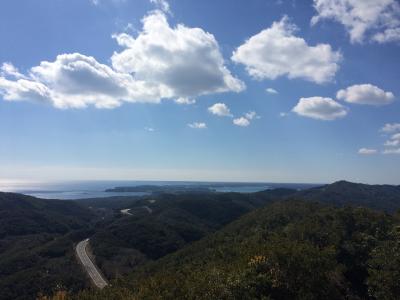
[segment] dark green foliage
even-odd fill
[[[77,299],[106,299],[109,294],[117,295],[122,291],[131,291],[131,295],[119,299],[395,299],[399,293],[399,273],[400,265],[399,252],[400,238],[395,233],[398,227],[399,221],[396,217],[362,208],[336,208],[310,202],[294,201],[284,201],[275,203],[245,215],[222,229],[174,253],[146,265],[122,280],[115,282],[113,286],[103,293],[92,294],[88,292],[81,293]]]
[[[388,300],[398,298],[400,294],[400,227],[396,226],[391,232],[388,240],[380,241],[377,246],[372,252],[368,264],[368,269],[369,275],[368,282],[369,292],[371,296],[374,296],[378,299]]]
[[[72,295],[89,284],[87,278],[76,262],[73,249],[75,243],[89,237],[97,263],[109,279],[115,278],[111,286],[102,291],[87,290],[74,296],[78,299],[332,299],[397,299],[400,292],[400,237],[399,216],[376,212],[362,207],[368,207],[382,211],[393,212],[400,208],[399,186],[370,186],[345,182],[338,183],[304,191],[279,189],[250,194],[200,192],[159,194],[148,197],[115,197],[74,201],[57,201],[37,199],[21,195],[0,193],[0,299],[32,299],[39,293],[51,295],[60,290]],[[131,216],[120,213],[121,209],[130,209]]]
[[[353,183],[345,181],[339,181],[332,184],[319,187],[313,188],[298,192],[296,195],[296,199],[301,199],[325,202],[330,204],[343,206],[346,205],[350,205],[368,207],[374,209],[393,213],[400,208],[400,186],[388,185],[369,185]]]
[[[94,216],[91,212],[73,202],[56,200],[44,200],[18,194],[6,193],[0,193],[0,299],[34,299],[39,292],[50,294],[55,289],[65,288],[70,291],[77,291],[86,287],[86,278],[74,256],[74,243],[92,234],[89,229]]]
[[[45,200],[19,194],[7,193],[0,193],[0,239],[10,236],[14,236],[39,233],[45,232],[47,233],[64,234],[72,230],[81,228],[84,223],[89,221],[93,216],[90,212],[77,204],[70,201],[54,200]]]
[[[132,206],[139,200],[143,198],[144,197],[126,196],[121,196],[117,197],[98,198],[82,199],[78,199],[73,201],[83,206],[98,209],[121,209]]]
[[[132,216],[121,216],[106,222],[97,228],[97,232],[91,239],[92,248],[99,266],[108,278],[115,278],[125,274],[140,265],[150,260],[154,260],[176,251],[191,242],[198,240],[253,209],[275,199],[293,194],[295,190],[279,189],[253,194],[225,193],[196,193],[174,194],[162,194],[152,197],[150,201],[143,199],[137,200],[130,205]],[[151,208],[151,213],[142,207]]]

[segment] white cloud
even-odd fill
[[[400,154],[400,148],[395,148],[397,149],[385,149],[383,152],[383,154]]]
[[[400,141],[398,140],[389,140],[385,142],[384,146],[389,147],[391,147],[400,146]]]
[[[217,103],[208,108],[208,111],[213,114],[219,116],[223,116],[232,117],[230,110],[226,104],[222,103]]]
[[[156,130],[154,128],[150,127],[145,127],[144,129],[149,132],[153,132]]]
[[[233,120],[233,124],[238,125],[236,126],[246,127],[250,125],[251,121],[252,120],[256,119],[260,119],[260,118],[255,111],[248,111],[244,116],[236,118]]]
[[[266,91],[267,93],[272,94],[278,94],[278,91],[272,88],[267,88]]]
[[[233,120],[233,123],[238,126],[242,127],[246,127],[250,125],[250,122],[247,118],[243,117],[239,117],[241,118],[237,118]]]
[[[294,35],[298,28],[289,22],[287,17],[283,17],[280,22],[274,22],[271,27],[264,30],[248,39],[245,43],[236,49],[231,57],[234,62],[244,64],[248,73],[254,78],[259,80],[266,79],[275,79],[281,76],[286,76],[291,79],[294,78],[300,78],[320,84],[326,82],[332,81],[339,68],[338,64],[342,57],[340,52],[334,52],[329,44],[319,44],[315,46],[309,46],[305,40]]]
[[[98,108],[114,108],[125,102],[145,102],[158,103],[163,99],[174,99],[177,103],[191,104],[197,96],[228,91],[240,92],[245,88],[244,83],[233,77],[226,67],[217,42],[213,36],[199,28],[189,28],[179,24],[175,29],[170,27],[164,14],[158,10],[143,18],[143,29],[136,38],[125,33],[114,36],[119,45],[125,48],[122,52],[112,54],[112,67],[98,62],[95,58],[77,53],[58,55],[55,61],[43,61],[37,66],[30,69],[27,75],[23,75],[11,64],[7,63],[2,65],[0,77],[0,93],[6,101],[29,101],[49,103],[58,108],[82,108],[92,105]]]
[[[260,118],[255,111],[249,111],[249,112],[245,114],[245,117],[249,120],[258,119]]]
[[[165,0],[150,0],[150,2],[154,4],[163,11],[167,13],[171,13],[170,7],[169,3]]]
[[[3,63],[0,69],[1,70],[0,75],[4,77],[6,76],[10,76],[18,79],[23,78],[25,78],[25,76],[19,72],[19,71],[13,64],[9,63],[5,62],[7,63]]]
[[[314,7],[318,14],[311,19],[311,24],[314,25],[323,19],[330,19],[340,23],[345,27],[349,34],[352,43],[361,43],[367,38],[380,43],[395,41],[400,41],[400,6],[398,0],[314,0]]]
[[[58,55],[55,61],[51,62],[45,61],[38,66],[31,68],[28,79],[21,79],[15,80],[4,77],[0,77],[0,92],[3,96],[5,100],[14,101],[26,100],[35,102],[50,103],[58,108],[83,108],[89,105],[93,105],[98,108],[113,108],[119,106],[123,101],[134,102],[160,102],[160,90],[144,81],[135,80],[131,75],[124,73],[117,72],[108,66],[98,62],[92,57],[75,53]]]
[[[362,148],[360,149],[359,149],[358,153],[364,155],[372,155],[377,154],[378,151],[376,149]]]
[[[135,78],[142,80],[158,87],[162,92],[162,97],[169,98],[189,97],[194,98],[200,95],[231,91],[236,92],[242,91],[245,87],[244,83],[234,77],[226,67],[218,44],[213,35],[199,28],[190,28],[180,24],[174,28],[170,27],[164,14],[157,10],[143,19],[143,29],[136,38],[124,33],[114,36],[120,46],[126,48],[120,52],[115,52],[111,58],[113,67],[120,72],[135,74]]]
[[[7,79],[3,77],[0,77],[0,95],[2,95],[5,100],[11,101],[28,100],[40,102],[46,102],[51,101],[50,92],[46,86],[38,82],[22,79],[16,81]]]
[[[206,129],[207,127],[207,125],[205,123],[201,122],[196,122],[188,124],[189,127],[195,129]]]
[[[97,6],[101,4],[107,3],[107,2],[109,3],[118,4],[122,2],[124,2],[127,0],[90,0],[90,1],[93,5]]]
[[[380,130],[383,132],[389,133],[393,132],[400,131],[400,123],[388,123],[386,124],[385,124],[383,128]]]
[[[188,105],[195,104],[197,100],[186,97],[181,97],[179,98],[174,100],[175,102],[175,103],[179,104]]]
[[[351,86],[346,89],[339,90],[337,93],[337,99],[345,101],[351,103],[372,105],[376,105],[376,106],[389,104],[394,101],[394,96],[392,92],[387,92],[373,85],[369,84],[361,84],[359,85],[355,85]]]
[[[286,112],[282,112],[278,114],[280,115],[279,116],[283,118],[284,117],[286,117],[290,114]]]
[[[400,133],[395,133],[397,134],[393,134],[390,138],[390,139],[386,141],[384,145],[387,147],[393,147],[400,146]]]
[[[384,30],[383,32],[377,33],[373,36],[373,40],[374,40],[379,43],[393,42],[397,42],[400,41],[400,27],[396,27],[398,28],[389,28]]]
[[[301,98],[296,106],[291,110],[301,116],[307,117],[320,120],[332,120],[343,117],[347,115],[347,109],[343,106],[337,102],[330,98],[316,97],[312,97],[308,98]]]
[[[108,3],[119,4],[124,2],[127,0],[90,0],[90,1],[93,5],[97,6],[101,4]]]

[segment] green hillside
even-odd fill
[[[96,256],[96,262],[108,278],[115,278],[130,272],[134,268],[149,261],[158,259],[183,247],[189,243],[198,240],[234,220],[244,214],[273,200],[278,200],[293,194],[295,190],[285,189],[278,189],[252,194],[226,193],[198,193],[164,194],[155,196],[151,200],[147,199],[137,200],[126,208],[131,208],[132,215],[125,215],[119,214],[114,218],[107,220],[96,228],[96,232],[91,239],[92,250]],[[116,207],[120,208],[119,203],[116,203]]]
[[[0,299],[34,299],[38,293],[50,293],[55,289],[63,288],[74,291],[87,287],[85,274],[83,274],[74,256],[73,246],[75,242],[87,236],[90,232],[91,222],[96,218],[90,211],[71,201],[51,200],[45,200],[13,193],[0,193]]]
[[[82,293],[77,299],[396,299],[400,292],[400,245],[399,218],[363,208],[336,208],[316,203],[297,201],[285,201],[275,203],[250,213],[213,234],[155,262],[149,264],[116,283],[110,288],[99,293],[91,292]]]
[[[398,217],[395,213],[400,207],[399,186],[356,184],[343,181],[307,190],[275,189],[251,194],[205,192],[163,193],[142,197],[114,197],[73,201],[47,200],[11,193],[0,193],[0,299],[34,299],[39,293],[51,295],[60,290],[77,299],[395,299],[399,291],[399,264]],[[75,296],[80,290],[90,287],[90,282],[74,256],[74,244],[89,237],[96,263],[112,283],[112,287],[100,292],[87,290]]]
[[[370,185],[355,183],[344,181],[339,181],[332,184],[305,190],[299,192],[294,196],[299,199],[303,199],[315,201],[319,201],[340,206],[349,205],[368,207],[373,209],[390,212],[394,212],[400,209],[400,186],[388,185]]]

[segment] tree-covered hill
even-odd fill
[[[64,234],[73,230],[81,228],[93,218],[93,214],[87,209],[71,201],[38,199],[38,198],[12,193],[0,193],[0,239],[9,236],[14,236],[39,233],[53,233]]]
[[[363,208],[338,208],[307,201],[283,201],[268,205],[264,208],[249,213],[218,231],[176,252],[149,264],[125,278],[114,283],[113,286],[101,292],[84,292],[75,298],[80,299],[395,299],[400,293],[400,237],[399,216],[393,216]]]
[[[299,191],[295,196],[296,198],[323,202],[341,206],[348,205],[361,206],[383,211],[394,212],[400,209],[400,186],[390,185],[371,185],[347,182],[348,181],[339,181],[332,184]]]
[[[343,181],[307,190],[277,189],[247,194],[206,192],[160,193],[142,197],[114,197],[73,201],[47,200],[11,193],[0,193],[0,299],[34,299],[39,292],[50,296],[57,289],[72,295],[91,284],[74,257],[74,244],[89,237],[96,262],[109,279],[114,279],[111,287],[102,292],[88,291],[80,294],[79,299],[264,299],[372,299],[391,299],[399,293],[399,264],[398,217],[395,213],[400,207],[399,186],[355,184]]]
[[[0,193],[0,299],[35,299],[38,293],[50,293],[55,289],[63,288],[74,291],[87,287],[85,274],[81,270],[74,256],[73,246],[75,242],[86,237],[89,233],[92,222],[96,217],[87,209],[71,201],[51,200],[45,200],[13,193]]]
[[[285,189],[278,189],[252,194],[226,193],[197,193],[161,194],[149,199],[138,200],[129,205],[131,215],[120,215],[115,218],[107,220],[97,228],[96,232],[91,239],[92,248],[99,266],[108,278],[114,278],[130,272],[134,268],[151,260],[155,260],[168,254],[174,252],[188,244],[199,239],[229,223],[244,214],[273,200],[278,200],[293,194],[295,190]]]

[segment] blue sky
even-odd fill
[[[40,1],[6,0],[0,2],[0,180],[60,180],[103,179],[249,181],[290,182],[330,182],[341,179],[361,182],[400,184],[400,101],[399,73],[400,67],[400,6],[397,0],[342,0],[278,1],[256,0],[247,1],[147,0],[44,0]]]

